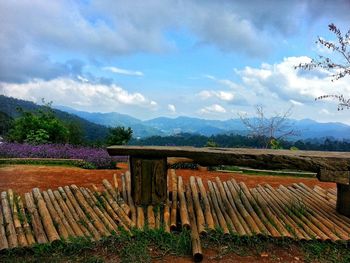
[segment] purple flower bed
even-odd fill
[[[105,148],[95,148],[78,146],[74,146],[66,144],[50,144],[36,145],[13,143],[2,143],[0,146],[0,158],[35,158],[76,159],[81,159],[87,162],[93,164],[97,168],[110,168],[115,161],[128,160],[124,157],[110,157]]]

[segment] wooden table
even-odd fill
[[[317,173],[317,177],[320,181],[337,183],[337,211],[345,215],[350,217],[350,152],[344,152],[299,151],[285,150],[256,149],[236,148],[206,148],[184,147],[152,146],[111,146],[106,149],[110,155],[126,155],[130,156],[130,169],[131,175],[132,195],[136,204],[155,204],[163,202],[166,198],[167,190],[166,180],[167,170],[167,157],[185,157],[194,160],[194,162],[204,166],[219,165],[235,165],[266,169],[291,169],[314,172]]]

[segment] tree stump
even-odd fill
[[[161,203],[166,200],[167,190],[167,161],[166,157],[151,157],[153,158],[142,156],[130,156],[131,187],[131,193],[134,201],[136,205],[156,205]]]
[[[337,194],[336,209],[339,213],[348,217],[350,217],[350,186],[348,185],[337,183]]]

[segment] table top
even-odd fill
[[[296,169],[305,171],[318,172],[322,169],[337,171],[346,171],[350,170],[350,152],[336,152],[314,151],[284,150],[260,149],[238,148],[220,148],[212,147],[208,148],[165,146],[111,146],[106,148],[110,155],[125,155],[142,157],[147,158],[178,157],[184,157],[189,158],[202,165],[212,165],[227,164],[244,166],[248,166],[254,168],[283,169]]]

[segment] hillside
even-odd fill
[[[82,129],[84,134],[84,138],[88,141],[104,140],[108,133],[108,127],[94,123],[77,116],[60,110],[54,109],[56,116],[63,121],[76,123],[80,125]],[[0,111],[13,118],[19,117],[20,113],[16,109],[19,107],[27,111],[33,111],[37,110],[43,106],[41,106],[36,104],[32,102],[22,100],[4,96],[0,94]]]

